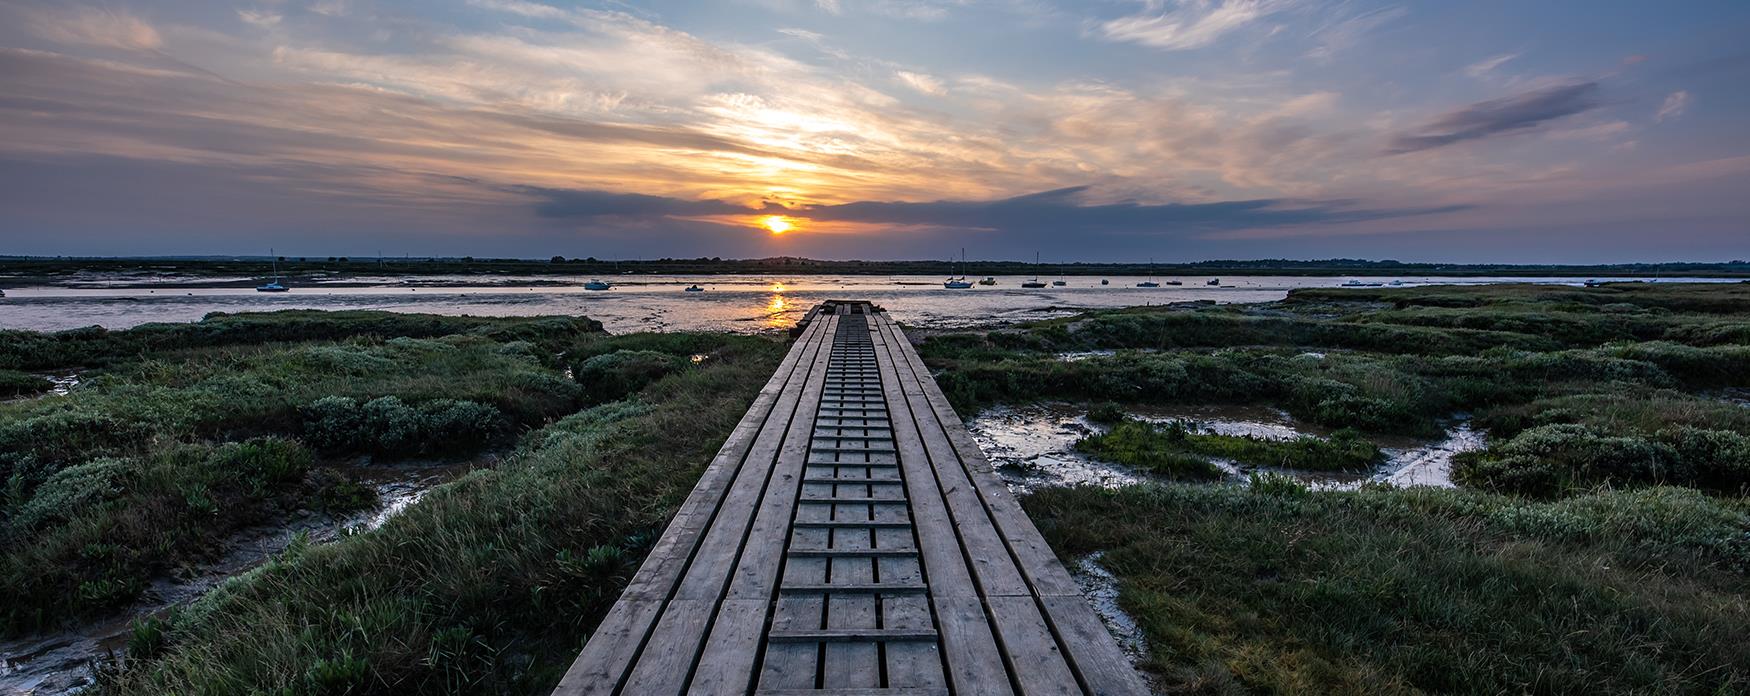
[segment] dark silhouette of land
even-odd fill
[[[649,274],[766,274],[964,275],[971,276],[1032,274],[1089,276],[1142,275],[1438,276],[1443,277],[1511,276],[1592,278],[1631,277],[1750,277],[1750,261],[1604,264],[1600,265],[1431,263],[1352,259],[1298,260],[1273,259],[1151,263],[1089,263],[1039,264],[1011,261],[912,260],[908,261],[824,260],[790,257],[751,259],[716,258],[617,260],[555,256],[548,259],[491,259],[468,257],[402,257],[394,258],[279,256],[279,274],[293,281],[320,275],[330,287],[355,277],[367,285],[372,277],[413,275],[516,276],[553,276]],[[157,287],[180,284],[205,286],[248,285],[275,272],[268,256],[210,257],[0,257],[0,281],[11,286],[76,283],[80,273],[135,275]]]

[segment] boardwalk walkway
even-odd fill
[[[855,694],[1143,694],[1146,689],[1073,582],[980,453],[896,324],[867,302],[828,302],[812,311],[790,352],[706,471],[656,547],[559,685],[554,694]]]

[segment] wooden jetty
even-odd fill
[[[986,461],[897,325],[883,311],[866,302],[829,301],[809,312],[788,355],[728,439],[647,559],[558,686],[554,694],[687,694],[838,695],[1143,694],[1148,691],[1075,584]]]

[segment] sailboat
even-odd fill
[[[1025,288],[1036,289],[1046,287],[1046,284],[1038,280],[1036,273],[1030,280],[1022,283],[1021,287]],[[1035,266],[1035,270],[1036,272],[1039,261],[1038,253],[1036,251]]]
[[[1152,257],[1149,262],[1151,271],[1151,274],[1149,280],[1137,283],[1137,287],[1144,288],[1156,288],[1160,286],[1160,284],[1154,280],[1153,273],[1154,261]]]
[[[951,277],[944,281],[943,285],[945,289],[968,289],[973,287],[973,283],[969,281],[963,276]],[[961,264],[964,264],[964,247],[961,250]],[[955,270],[958,271],[958,265]]]
[[[273,272],[273,280],[256,288],[257,292],[286,292],[290,289],[280,282],[280,277],[277,267],[277,256],[272,248],[270,248],[270,258],[272,262]]]

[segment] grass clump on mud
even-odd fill
[[[1023,503],[1059,554],[1071,558],[1097,551],[1120,583],[1120,605],[1136,618],[1152,648],[1144,666],[1171,693],[1739,693],[1750,688],[1750,654],[1741,648],[1750,631],[1750,507],[1741,499],[1724,499],[1668,487],[1593,493],[1547,502],[1475,492],[1429,489],[1314,492],[1278,480],[1273,486],[1141,485],[1116,489],[1043,489]]]
[[[300,510],[336,513],[372,504],[375,495],[349,472],[362,454],[380,461],[426,457],[453,461],[512,444],[520,432],[572,413],[583,403],[584,388],[562,375],[558,352],[603,336],[594,321],[566,319],[506,321],[351,312],[330,317],[314,311],[216,317],[190,326],[155,325],[147,331],[103,332],[103,341],[13,331],[0,336],[0,354],[16,355],[33,344],[68,345],[96,352],[56,357],[72,364],[101,365],[83,372],[80,386],[66,395],[0,403],[0,582],[15,591],[0,608],[0,634],[20,634],[130,603],[156,578],[216,554],[234,530],[277,521]],[[261,341],[288,335],[281,323],[313,329],[316,340]],[[383,335],[400,329],[427,337]]]
[[[1251,436],[1226,435],[1199,431],[1195,424],[1178,421],[1163,423],[1121,419],[1105,432],[1092,434],[1080,439],[1075,446],[1078,450],[1131,467],[1179,479],[1217,479],[1224,474],[1210,459],[1217,458],[1257,466],[1320,471],[1362,470],[1376,463],[1382,457],[1376,446],[1354,430],[1339,430],[1327,438],[1304,436],[1288,440],[1274,440]]]
[[[106,679],[103,693],[130,694],[248,692],[341,693],[538,693],[552,686],[635,569],[637,563],[782,357],[784,345],[753,337],[687,335],[655,340],[641,336],[592,338],[573,347],[581,355],[668,348],[672,355],[707,353],[709,358],[661,376],[621,398],[594,405],[523,436],[515,451],[493,470],[478,470],[436,490],[379,529],[325,545],[294,548],[172,617],[157,655]]]

